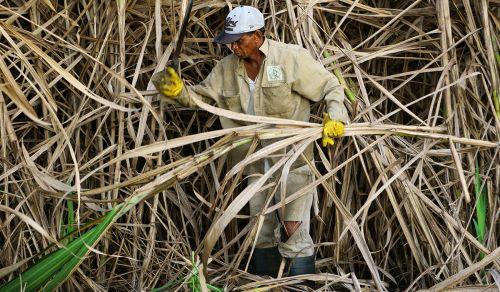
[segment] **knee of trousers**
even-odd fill
[[[276,232],[274,231],[278,228],[279,224],[275,212],[266,215],[260,227],[258,225],[253,228],[259,228],[257,231],[257,238],[255,244],[256,248],[265,248],[274,247],[278,245],[279,240],[276,236]]]
[[[307,191],[294,200],[287,203],[281,208],[277,210],[280,218],[284,221],[308,221],[310,217],[310,212],[312,205],[315,192],[315,188]],[[277,203],[283,203],[283,200],[293,194],[300,190],[305,186],[312,182],[312,175],[309,169],[303,167],[289,171],[286,183],[286,188],[279,189],[274,198]],[[286,194],[283,196],[282,192]]]
[[[284,242],[279,242],[278,247],[281,254],[284,258],[288,258],[303,257],[310,256],[314,254],[314,244],[309,232],[310,229],[309,226],[310,223],[308,219],[307,221],[302,222],[298,229]],[[279,236],[282,228],[277,228],[275,231],[275,236]]]

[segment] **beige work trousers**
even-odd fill
[[[309,233],[310,229],[310,213],[315,191],[314,189],[303,195],[299,198],[285,205],[285,209],[282,214],[281,208],[273,212],[266,215],[260,231],[257,235],[256,248],[267,248],[277,246],[282,256],[286,258],[290,258],[310,256],[314,254],[314,250],[313,241]],[[290,171],[287,178],[286,185],[286,196],[289,196],[312,182],[312,174],[308,166],[306,165]],[[265,206],[266,201],[271,191],[267,190],[254,195],[249,203],[251,216],[256,216],[260,214]],[[300,221],[302,222],[296,231],[284,242],[281,241],[282,226],[280,221]],[[281,202],[281,194],[279,188],[274,197],[274,198],[268,206]],[[249,184],[259,178],[254,176],[248,179]]]

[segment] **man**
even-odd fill
[[[344,97],[343,90],[336,77],[329,72],[304,49],[296,45],[286,44],[267,39],[263,36],[264,20],[262,13],[255,8],[247,6],[241,6],[233,9],[226,18],[224,30],[213,40],[220,44],[229,44],[233,53],[220,61],[204,81],[197,86],[185,87],[173,68],[167,68],[167,73],[153,78],[153,83],[163,95],[185,106],[194,107],[193,96],[214,102],[222,108],[246,114],[276,117],[309,122],[310,114],[310,103],[326,100],[328,112],[324,119],[323,146],[333,145],[333,138],[343,134],[343,124],[348,120],[347,111],[343,104]],[[254,274],[276,276],[281,262],[281,256],[290,259],[289,276],[314,273],[314,251],[312,238],[309,233],[310,223],[310,212],[315,191],[313,191],[286,205],[285,211],[279,214],[267,214],[258,236],[252,262]],[[306,162],[297,160],[288,175],[286,190],[286,195],[290,195],[312,181],[313,177]],[[251,175],[247,182],[252,183],[256,178],[255,174],[261,174],[267,170],[273,161],[268,159],[248,166],[244,174]],[[263,209],[268,193],[262,191],[250,200],[250,212],[252,216],[258,215]],[[240,147],[231,154],[230,161],[239,162],[248,150]],[[224,128],[242,126],[239,122],[221,118],[221,123]],[[313,149],[311,144],[305,153],[308,160],[313,161]],[[280,194],[275,194],[275,200],[280,198]]]

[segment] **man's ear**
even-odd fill
[[[259,30],[255,30],[253,35],[255,38],[255,40],[258,44],[261,40],[262,38],[263,40],[263,36],[262,31]]]

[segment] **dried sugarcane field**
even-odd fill
[[[0,0],[0,291],[306,291],[500,291],[500,0],[226,0],[194,0],[190,14],[187,0],[112,1],[108,0]],[[322,117],[326,109],[325,101],[310,103],[311,117],[308,122],[228,111],[201,99],[194,99],[197,107],[187,108],[159,95],[150,78],[170,65],[179,39],[183,18],[188,21],[179,57],[180,74],[186,87],[203,81],[215,65],[232,52],[229,47],[212,41],[224,27],[226,15],[239,4],[257,7],[265,17],[265,38],[302,46],[341,82],[349,118],[343,135],[332,146],[322,147]],[[311,212],[311,234],[314,244],[316,274],[290,276],[283,260],[277,278],[254,275],[250,261],[265,214],[277,211],[312,190],[318,191]],[[259,216],[250,216],[248,202],[259,191],[275,192],[283,188],[293,161],[306,160],[312,172],[312,182],[281,201],[270,200]],[[278,162],[249,184],[245,172],[251,164],[271,157]],[[247,146],[246,156],[232,166],[227,162],[230,152]],[[310,144],[314,149],[314,161],[307,161],[303,152]],[[222,128],[221,119],[236,120],[237,128]]]

